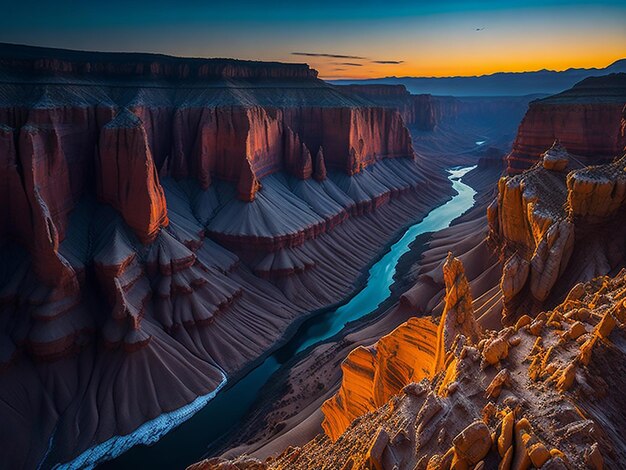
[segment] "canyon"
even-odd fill
[[[417,222],[454,193],[444,170],[451,162],[416,155],[412,141],[428,149],[437,129],[450,129],[458,115],[452,100],[408,96],[407,110],[378,101],[378,90],[368,96],[326,84],[305,64],[265,63],[224,59],[190,59],[148,54],[93,53],[2,44],[0,48],[0,166],[1,254],[0,395],[6,427],[1,433],[2,460],[12,467],[88,466],[117,457],[134,445],[153,442],[193,414],[274,348],[308,316],[348,297],[362,281],[362,272],[404,226]],[[475,143],[480,127],[458,139],[459,162],[469,161],[463,152],[481,153]],[[424,139],[410,135],[421,129]]]
[[[228,380],[275,346],[291,325],[305,318],[306,313],[341,300],[352,291],[361,271],[396,231],[451,196],[449,183],[433,164],[415,158],[409,134],[398,111],[373,105],[325,84],[305,65],[125,54],[98,54],[3,45],[0,63],[2,155],[0,201],[3,213],[0,284],[2,295],[2,413],[11,435],[3,433],[2,443],[21,441],[22,445],[3,445],[3,460],[13,467],[48,467],[80,457],[84,463],[112,457],[127,449],[126,437],[145,423],[218,391]]]
[[[406,261],[396,302],[386,306],[378,317],[296,358],[281,379],[285,385],[268,390],[268,406],[252,415],[241,436],[222,448],[222,455],[208,458],[192,466],[193,470],[239,468],[412,468],[427,469],[546,468],[619,468],[626,457],[621,431],[623,424],[619,390],[623,387],[624,341],[624,269],[626,265],[623,221],[626,216],[623,113],[611,114],[614,100],[621,100],[621,74],[586,81],[559,95],[538,101],[554,102],[545,111],[548,122],[560,122],[575,137],[596,125],[593,117],[606,112],[618,128],[595,136],[579,154],[572,154],[567,138],[551,135],[529,169],[518,169],[499,177],[496,167],[489,178],[485,169],[465,177],[478,190],[475,207],[446,229],[433,234],[426,248]],[[581,122],[570,114],[572,94],[592,83],[598,112]],[[535,102],[521,125],[512,152],[527,131]]]
[[[624,305],[626,254],[626,73],[587,78],[557,95],[467,97],[412,94],[402,85],[328,84],[306,64],[174,57],[156,54],[100,53],[0,44],[0,281],[0,460],[10,468],[64,468],[191,465],[193,469],[400,468],[437,469],[614,468],[626,460],[619,395],[624,358]],[[222,422],[208,422],[215,406],[236,410]],[[184,442],[185,451],[166,441],[176,427]]]

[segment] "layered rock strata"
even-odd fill
[[[132,432],[142,423],[187,404],[223,385],[227,375],[237,371],[269,349],[302,313],[335,302],[350,292],[362,268],[397,229],[448,196],[443,176],[414,157],[409,134],[397,110],[368,105],[321,82],[307,66],[125,54],[94,54],[3,45],[0,65],[0,212],[5,223],[0,228],[0,316],[1,412],[13,433],[2,441],[30,444],[2,446],[2,460],[13,467],[49,467],[69,460],[98,443]],[[39,423],[37,433],[29,433],[33,422]],[[120,451],[111,443],[110,457]]]
[[[454,115],[458,110],[459,102],[451,97],[436,97],[426,94],[413,95],[408,92],[404,85],[337,85],[338,90],[355,95],[375,104],[397,109],[401,114],[406,125],[420,130],[431,131],[446,117]]]
[[[626,74],[618,73],[604,76],[587,78],[568,90],[552,96],[532,102],[521,124],[511,152],[507,157],[509,173],[517,173],[529,168],[539,160],[542,154],[556,138],[573,154],[585,164],[601,163],[609,161],[623,153],[625,143],[624,138],[623,118],[626,107]]]
[[[435,96],[424,94],[411,95],[403,85],[358,85],[336,85],[337,89],[371,105],[397,109],[402,116],[405,123],[412,131],[414,144],[419,151],[430,157],[445,156],[449,161],[455,153],[465,154],[476,153],[482,157],[482,150],[499,150],[500,154],[509,152],[518,126],[528,107],[528,103],[537,96],[513,97],[469,97]]]

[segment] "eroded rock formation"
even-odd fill
[[[625,197],[626,158],[622,157],[613,163],[574,169],[578,164],[559,143],[555,142],[544,154],[541,163],[519,175],[500,178],[498,186],[498,195],[488,210],[490,236],[498,245],[505,263],[502,276],[501,287],[505,303],[505,315],[515,317],[526,310],[535,311],[552,297],[562,296],[570,286],[610,272],[624,262],[624,249],[622,221],[626,210]]]
[[[244,457],[234,461],[217,458],[202,461],[190,468],[197,470],[210,470],[224,468],[291,469],[318,467],[336,468],[421,469],[519,469],[614,468],[626,459],[626,449],[620,431],[625,424],[620,393],[624,378],[622,372],[626,355],[624,337],[626,270],[613,277],[601,277],[574,287],[565,301],[552,310],[520,320],[516,326],[481,332],[475,342],[461,334],[457,335],[447,351],[446,368],[416,383],[406,376],[394,376],[395,369],[386,369],[384,373],[394,380],[407,383],[384,404],[355,418],[340,436],[320,435],[301,447],[290,447],[280,454],[262,461]],[[408,323],[389,335],[406,336]],[[344,374],[342,390],[356,377]],[[359,390],[367,383],[361,374]],[[448,296],[454,292],[448,287]]]
[[[124,108],[117,116],[102,128],[98,145],[99,153],[95,172],[98,178],[98,198],[103,202],[115,207],[121,214],[125,221],[135,232],[143,244],[153,242],[161,227],[168,225],[166,202],[164,193],[159,181],[157,171],[151,153],[144,126],[139,117]]]
[[[429,379],[446,369],[447,355],[456,336],[460,334],[474,340],[478,339],[479,330],[473,315],[471,295],[461,262],[449,254],[443,268],[447,292],[445,309],[438,326],[429,317],[413,318],[368,348],[360,347],[354,350],[342,364],[343,380],[339,392],[322,406],[325,418],[322,426],[328,436],[335,440],[341,435],[354,419],[381,406],[400,391],[407,383],[420,381],[425,378]]]

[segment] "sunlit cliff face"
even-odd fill
[[[415,317],[378,341],[373,347],[357,347],[342,364],[343,379],[342,386],[337,394],[323,404],[322,411],[325,416],[322,426],[326,434],[334,440],[340,437],[355,418],[381,407],[392,397],[397,394],[409,383],[429,379],[444,371],[444,377],[438,388],[445,396],[447,386],[454,381],[456,362],[448,353],[457,334],[464,334],[467,338],[476,340],[479,335],[479,328],[474,318],[470,288],[460,261],[449,254],[443,269],[447,292],[444,313],[438,325],[429,317]]]

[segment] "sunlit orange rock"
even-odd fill
[[[604,221],[615,214],[626,205],[626,157],[622,157],[614,163],[606,165],[586,168],[569,173],[567,180],[568,196],[567,202],[573,217],[592,223]]]
[[[436,357],[437,335],[438,328],[430,318],[412,318],[369,348],[360,347],[351,352],[342,365],[343,378],[341,387],[337,394],[322,405],[324,415],[323,428],[327,435],[334,439],[340,436],[353,419],[377,408],[388,401],[390,397],[396,394],[409,382],[418,382],[433,375]]]
[[[567,151],[560,143],[557,138],[553,144],[552,147],[542,154],[542,163],[544,168],[555,171],[564,171],[567,167],[569,163],[570,157]]]
[[[456,454],[470,465],[474,465],[481,461],[487,454],[492,446],[491,435],[490,431],[486,424],[481,421],[476,421],[467,427],[457,436],[453,439],[453,444]]]
[[[442,393],[448,369],[408,384],[376,409],[369,408],[350,422],[340,436],[319,435],[296,450],[288,449],[277,457],[265,460],[269,470],[304,470],[315,466],[333,468],[369,468],[486,469],[516,470],[535,468],[562,470],[569,468],[619,468],[624,445],[622,431],[626,419],[621,411],[623,375],[613,372],[622,368],[626,354],[622,324],[626,319],[626,269],[614,277],[601,276],[585,284],[576,284],[565,300],[553,309],[536,315],[534,321],[546,322],[534,337],[526,326],[519,328],[507,327],[482,333],[475,345],[458,335],[447,354],[446,365],[456,361],[454,393]],[[481,368],[479,351],[488,349],[488,343],[501,339],[511,345],[505,369]],[[369,391],[376,355],[368,354],[362,363],[369,371],[361,371],[361,391]],[[580,330],[579,323],[594,332],[584,344],[564,332]],[[349,375],[358,372],[356,366],[344,371],[343,391],[347,390]],[[569,313],[589,309],[589,314],[578,317]],[[398,347],[410,349],[411,343],[401,342]],[[387,337],[398,335],[405,324]],[[500,387],[500,395],[490,393]],[[367,350],[361,347],[355,357]],[[527,379],[535,374],[531,384]],[[359,398],[348,394],[344,398]]]
[[[465,274],[462,262],[449,253],[443,267],[443,272],[446,289],[445,306],[440,322],[440,326],[438,334],[437,363],[437,369],[443,369],[446,352],[450,350],[453,342],[457,335],[463,335],[473,343],[477,342],[480,334],[479,328],[474,317],[470,287]]]
[[[466,336],[470,341],[477,340],[480,333],[473,315],[470,290],[461,262],[449,254],[443,269],[446,285],[446,306],[438,326],[428,317],[411,319],[369,348],[359,347],[352,351],[342,364],[343,379],[341,389],[321,406],[325,417],[322,426],[328,436],[335,440],[342,433],[353,419],[381,406],[408,384],[432,377],[445,369],[450,375],[443,378],[441,389],[445,389],[451,382],[454,374],[456,361],[447,358],[455,338],[460,335]]]

